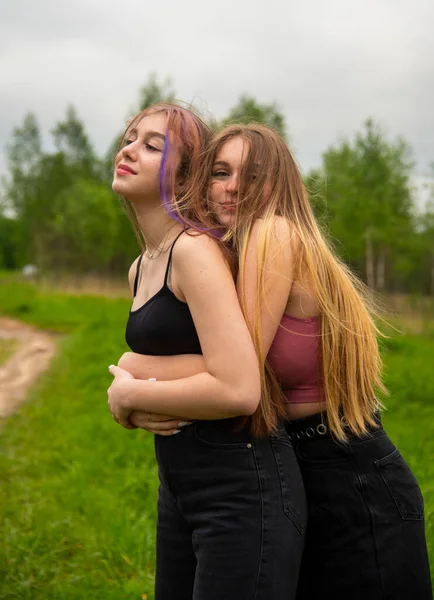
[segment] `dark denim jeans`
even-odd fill
[[[307,510],[302,480],[291,442],[283,427],[277,434],[262,440],[254,440],[247,430],[235,432],[233,420],[196,422],[173,437],[155,437],[160,481],[158,508],[157,539],[156,600],[290,600],[295,598],[297,582],[303,547]]]
[[[332,598],[336,600],[431,600],[432,594],[424,527],[423,501],[420,489],[412,472],[381,426],[363,438],[351,437],[348,444],[337,443],[325,432],[319,414],[287,424],[288,433],[292,439],[304,481],[309,511],[309,522],[296,600],[313,600],[317,598]]]

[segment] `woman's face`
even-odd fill
[[[112,188],[114,192],[130,200],[136,200],[148,198],[160,199],[160,186],[159,177],[161,160],[165,142],[167,118],[166,114],[160,112],[147,115],[126,133],[126,145],[120,150],[115,159],[114,177]]]
[[[240,175],[248,150],[248,143],[241,137],[234,137],[223,144],[217,153],[213,166],[208,198],[212,210],[221,224],[228,228],[234,226],[236,215],[236,204],[238,200],[239,182]]]

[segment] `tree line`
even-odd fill
[[[123,274],[138,252],[138,246],[121,204],[111,191],[112,164],[120,136],[114,139],[105,156],[98,156],[74,107],[68,106],[64,120],[57,123],[51,132],[55,150],[48,152],[44,149],[36,116],[30,112],[19,127],[15,127],[6,149],[7,175],[2,179],[0,195],[0,269],[17,269],[30,262],[44,271],[58,271],[76,273]],[[339,140],[323,152],[321,167],[308,172],[305,177],[312,204],[319,222],[341,256],[374,289],[381,292],[402,292],[434,295],[434,189],[424,210],[416,208],[410,181],[414,166],[410,145],[402,138],[390,140],[378,124],[369,118],[352,138]],[[232,122],[257,121],[271,126],[288,140],[285,118],[275,104],[260,104],[252,96],[244,95],[221,122],[210,121],[213,130]],[[140,90],[137,111],[161,100],[173,100],[175,96],[170,80],[160,81],[152,74]]]

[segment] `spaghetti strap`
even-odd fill
[[[178,235],[173,242],[170,251],[168,260],[164,279],[164,283],[163,286],[166,287],[167,285],[167,281],[170,267],[172,258],[173,247],[179,238],[186,230],[184,228]]]
[[[135,297],[137,292],[138,283],[140,271],[140,268],[142,260],[143,254],[140,256],[137,264],[135,277],[134,282],[133,293],[133,297]]]

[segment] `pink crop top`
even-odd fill
[[[322,400],[320,385],[319,352],[319,317],[301,319],[284,314],[268,354],[267,359],[271,367],[279,379],[288,403],[303,403],[318,402]]]

